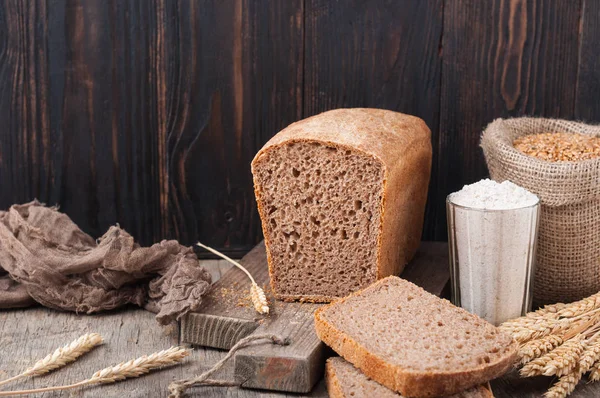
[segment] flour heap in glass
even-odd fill
[[[451,260],[453,291],[453,298],[456,304],[496,325],[505,321],[525,314],[531,307],[531,281],[534,262],[539,210],[539,200],[536,195],[508,181],[498,183],[487,178],[474,184],[468,185],[448,197],[449,240],[451,247]]]

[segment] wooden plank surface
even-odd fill
[[[245,274],[235,268],[230,269],[214,286],[207,296],[198,312],[187,316],[182,322],[182,341],[204,346],[228,349],[246,335],[270,333],[289,339],[291,344],[284,346],[260,345],[246,348],[236,353],[234,376],[245,387],[294,392],[309,392],[322,376],[323,372],[325,347],[317,337],[314,328],[313,313],[320,305],[309,303],[285,303],[274,299],[270,287],[264,242],[261,242],[240,261],[265,290],[270,307],[270,313],[266,315],[257,314],[252,305],[249,295],[251,283]]]
[[[525,115],[565,118],[573,118],[574,114],[580,21],[580,1],[550,1],[540,0],[524,1],[508,0],[490,1],[468,0],[446,0],[444,11],[444,33],[442,43],[443,56],[440,117],[440,134],[434,146],[437,159],[437,172],[441,177],[429,198],[436,198],[432,205],[438,207],[435,212],[440,230],[436,231],[436,238],[445,240],[445,196],[488,175],[480,143],[480,135],[487,124],[498,118]]]
[[[153,314],[137,309],[128,309],[97,316],[82,316],[39,308],[23,310],[0,311],[0,379],[20,372],[37,359],[42,358],[55,348],[61,346],[87,332],[99,332],[106,338],[106,344],[87,354],[71,365],[45,376],[15,383],[13,388],[30,388],[67,383],[82,379],[101,368],[133,357],[163,349],[178,343],[178,327],[161,328],[155,321]],[[124,397],[167,397],[167,384],[173,380],[198,374],[206,370],[225,355],[225,351],[221,350],[197,347],[184,365],[156,372],[138,379],[134,379],[112,385],[107,385],[61,393],[57,392],[38,395],[45,398],[66,397],[117,398]],[[491,383],[496,398],[539,398],[555,379],[542,377],[523,380],[513,373]],[[287,394],[248,389],[213,387],[198,387],[189,391],[191,396],[205,396],[217,398],[260,398],[308,397],[327,398],[324,382],[320,382],[309,395]],[[588,384],[583,380],[571,396],[577,398],[600,396],[600,383]],[[216,278],[228,271],[230,266],[224,262],[203,260],[204,264]],[[233,380],[234,363],[230,362],[214,378]],[[441,244],[438,250],[439,255],[443,256],[445,244]]]
[[[547,390],[558,380],[554,377],[520,378],[517,372],[512,372],[499,379],[490,382],[495,398],[537,398],[542,397]],[[600,396],[600,383],[589,383],[584,376],[584,380],[580,381],[573,393],[568,397],[573,398],[591,398]]]
[[[250,281],[244,273],[233,268],[217,281],[205,297],[197,313],[188,314],[182,321],[182,341],[208,347],[229,349],[242,338],[250,334],[259,326],[258,322],[262,322],[270,317],[256,313],[250,299]],[[264,243],[260,243],[240,261],[253,276],[258,284],[263,287],[272,307],[274,302],[270,291],[268,271],[265,265]]]
[[[22,310],[0,311],[0,379],[15,375],[54,350],[88,332],[99,332],[105,339],[105,343],[66,367],[44,376],[24,380],[8,385],[2,389],[25,389],[72,383],[88,377],[96,371],[108,366],[146,354],[158,351],[179,344],[179,331],[176,325],[160,327],[150,312],[132,308],[101,315],[79,315],[40,308]],[[43,398],[66,397],[116,398],[125,396],[135,398],[168,396],[168,385],[171,381],[196,375],[206,370],[223,357],[226,352],[218,350],[196,348],[183,365],[158,371],[137,379],[131,379],[118,383],[62,392],[52,392],[36,395]],[[283,398],[289,395],[256,391],[234,387],[198,387],[190,390],[190,396],[199,396],[249,398],[261,397],[268,398]],[[233,380],[233,361],[216,374],[215,378]],[[324,385],[318,385],[310,395],[293,395],[319,398],[327,396]]]
[[[261,239],[248,164],[257,149],[279,129],[301,118],[339,106],[375,106],[422,116],[432,130],[434,157],[424,231],[425,240],[446,239],[444,200],[448,193],[487,174],[478,144],[481,130],[494,118],[527,115],[574,118],[600,123],[600,109],[595,97],[600,86],[598,1],[502,0],[373,0],[292,0],[288,1],[210,0],[198,1],[0,0],[0,69],[0,208],[37,198],[50,204],[58,204],[87,232],[97,237],[117,222],[144,245],[174,236],[187,244],[199,239],[219,249],[241,256]]]
[[[33,388],[47,386],[68,384],[88,378],[97,370],[178,344],[178,328],[173,326],[163,329],[156,322],[153,315],[143,310],[130,310],[96,316],[80,316],[70,313],[63,313],[40,308],[24,310],[2,311],[0,315],[0,377],[5,378],[16,374],[53,351],[88,332],[98,332],[105,338],[105,344],[95,349],[67,367],[44,376],[27,379],[8,385],[3,388]],[[147,378],[131,379],[121,383],[89,388],[75,393],[75,396],[117,397],[128,391],[133,397],[148,396],[152,391],[165,392],[171,380],[178,379],[191,370],[189,364],[161,371]],[[57,396],[70,396],[68,391],[63,393],[46,393],[38,396],[50,397]]]
[[[302,117],[303,0],[276,2],[239,0],[175,1],[161,0],[108,2],[96,0],[44,0],[28,2],[9,0],[0,2],[0,118],[4,129],[0,139],[0,209],[36,198],[51,205],[57,204],[86,232],[97,237],[117,222],[145,246],[166,238],[176,238],[186,245],[200,240],[229,253],[245,253],[262,238],[255,204],[249,162],[262,144],[282,128]]]
[[[600,37],[600,2],[595,0],[582,0],[581,23],[578,72],[575,113],[575,118],[591,123],[596,123],[600,122],[600,101],[598,101],[598,94],[600,91],[600,58],[598,55],[598,41]]]
[[[166,23],[167,35],[164,50],[173,55],[174,63],[167,68],[165,106],[169,116],[168,135],[166,139],[169,207],[174,237],[184,244],[192,244],[198,240],[222,251],[244,253],[256,245],[261,237],[260,223],[255,204],[250,162],[263,143],[282,128],[301,118],[303,25],[303,1],[297,0],[272,2],[240,0],[212,1],[161,1],[173,23]]]
[[[373,107],[393,110],[422,117],[433,132],[434,142],[438,136],[441,68],[440,40],[442,36],[444,1],[440,0],[417,1],[411,0],[336,0],[306,0],[305,14],[304,118],[337,107]],[[436,208],[428,204],[425,228],[426,240],[440,239],[432,233],[444,213],[432,213]],[[445,173],[438,175],[435,167],[431,182],[431,188],[436,186],[438,178],[444,178]],[[430,203],[434,203],[438,198],[430,196]],[[433,162],[437,162],[437,156],[433,156]]]
[[[162,41],[160,27],[165,23],[154,1],[134,2],[114,2],[75,0],[41,1],[25,2],[9,0],[0,2],[0,85],[0,119],[3,129],[0,140],[0,208],[4,209],[14,203],[21,203],[37,198],[50,205],[59,204],[82,229],[96,237],[101,235],[116,222],[146,245],[165,237],[166,203],[161,203],[161,188],[164,181],[163,163],[166,155],[159,145],[160,138],[166,134],[160,119],[165,114],[159,108],[157,87],[162,83],[156,76],[156,44]],[[140,28],[142,24],[147,25],[143,33]]]
[[[189,314],[182,322],[182,341],[209,347],[228,349],[242,338],[250,334],[262,324],[261,330],[265,329],[265,324],[271,324],[286,307],[290,307],[293,314],[298,311],[295,303],[285,303],[274,299],[270,287],[264,242],[260,243],[240,261],[251,273],[259,285],[263,286],[271,306],[271,315],[265,316],[256,313],[252,306],[249,295],[250,283],[245,274],[234,268],[224,274],[222,279],[218,280],[204,299],[200,309],[195,313]],[[449,278],[447,244],[442,242],[424,242],[413,259],[403,271],[402,276],[438,296],[445,294]],[[307,312],[312,313],[316,307],[306,302],[304,308],[311,308]]]

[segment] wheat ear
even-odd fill
[[[521,344],[550,335],[567,333],[563,339],[565,341],[587,329],[599,321],[600,317],[600,308],[596,308],[588,313],[581,314],[572,318],[552,319],[541,318],[536,322],[532,324],[524,326],[506,327],[500,329],[511,334],[515,340]]]
[[[586,343],[582,341],[582,337],[579,335],[567,341],[562,345],[558,347],[554,350],[547,354],[546,354],[550,359],[543,369],[542,374],[546,376],[550,376],[555,375],[560,377],[571,373],[577,366],[582,355],[586,348]]]
[[[521,329],[526,329],[534,325],[550,321],[555,321],[559,319],[559,312],[569,305],[561,303],[555,303],[557,304],[547,305],[536,311],[528,313],[524,316],[506,321],[499,326],[499,328],[506,332],[513,333]]]
[[[62,367],[74,361],[84,354],[90,351],[95,347],[103,343],[103,337],[96,333],[90,333],[82,336],[68,344],[56,350],[42,359],[38,361],[31,367],[27,369],[22,373],[18,375],[5,380],[0,381],[0,386],[16,380],[27,377],[33,377],[45,374],[54,370]]]
[[[583,374],[579,369],[576,369],[572,372],[562,376],[544,395],[545,398],[564,398],[571,394],[581,379]]]
[[[263,290],[255,281],[251,274],[239,263],[225,255],[210,247],[198,242],[197,245],[201,247],[222,258],[231,263],[244,272],[250,279],[252,284],[250,292],[252,301],[255,309],[258,313],[263,314],[268,314],[269,310],[268,303],[265,294]]]
[[[577,336],[549,352],[538,358],[534,359],[521,368],[520,373],[522,377],[531,377],[541,375],[554,375],[561,376],[571,371],[577,365],[579,358],[585,347],[581,341],[581,336]]]
[[[589,343],[586,349],[581,356],[579,363],[579,367],[582,373],[586,373],[591,370],[593,366],[600,358],[600,341],[594,341]]]
[[[592,382],[596,382],[600,380],[600,362],[596,362],[592,367],[590,370],[590,375],[589,373],[588,379]]]
[[[52,391],[72,389],[88,385],[106,383],[111,383],[123,380],[129,378],[135,378],[150,372],[155,369],[162,368],[180,363],[190,353],[189,349],[178,347],[172,347],[169,349],[143,356],[133,360],[127,361],[111,367],[106,368],[96,372],[88,379],[69,385],[49,387],[29,390],[7,391],[0,391],[0,396],[21,395]]]
[[[506,321],[498,327],[505,332],[512,333],[517,332],[523,329],[529,329],[543,323],[553,322],[557,321],[555,313],[548,312],[547,314],[536,316],[530,316],[531,313],[525,316],[510,320]]]
[[[570,304],[558,311],[557,316],[569,318],[581,315],[592,311],[600,308],[600,293],[596,293],[596,294]]]
[[[536,318],[552,316],[561,310],[567,307],[569,304],[561,303],[557,303],[553,304],[547,305],[533,312],[526,314],[526,317],[532,318]]]
[[[549,352],[555,348],[563,343],[563,337],[555,335],[550,335],[542,338],[538,340],[533,340],[526,343],[519,348],[518,355],[520,359],[520,364],[525,364]]]
[[[544,319],[543,321],[526,327],[518,328],[511,332],[516,341],[522,344],[532,340],[538,339],[553,334],[557,334],[566,330],[572,325],[572,322],[565,320],[548,320]]]

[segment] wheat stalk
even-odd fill
[[[555,348],[563,344],[563,339],[561,336],[553,335],[549,335],[537,340],[533,340],[526,343],[519,348],[518,355],[520,359],[520,363],[524,365],[534,359],[538,358],[543,355],[549,352]]]
[[[600,293],[596,293],[596,294],[570,304],[565,307],[557,312],[558,316],[570,318],[587,313],[600,308]]]
[[[526,317],[531,318],[536,318],[552,316],[561,310],[567,307],[569,304],[561,303],[554,303],[556,304],[547,305],[533,312],[526,314]]]
[[[502,330],[511,333],[519,329],[527,328],[533,325],[541,323],[545,321],[557,320],[559,317],[559,312],[569,306],[569,305],[562,303],[557,303],[555,304],[547,305],[536,311],[527,313],[525,316],[506,321],[499,326]]]
[[[520,344],[518,354],[521,364],[525,365],[520,370],[521,377],[529,377],[543,375],[549,376],[556,375],[560,379],[545,394],[545,398],[563,398],[570,394],[575,388],[585,373],[590,372],[589,381],[600,381],[600,292],[589,297],[569,304],[559,303],[546,306],[534,312],[529,313],[522,317],[504,322],[499,328],[513,336]]]
[[[564,398],[568,396],[575,388],[581,379],[583,374],[579,369],[576,369],[572,372],[567,374],[560,377],[559,381],[552,386],[544,395],[544,397],[549,398]]]
[[[87,384],[110,383],[123,380],[127,378],[134,378],[150,372],[152,370],[173,365],[182,361],[190,353],[189,349],[178,347],[171,347],[171,348],[148,355],[145,355],[136,359],[123,362],[117,365],[100,370],[93,374],[91,378],[87,380]]]
[[[595,382],[600,380],[600,362],[596,362],[592,367],[590,370],[590,374],[589,374],[588,378],[591,382]]]
[[[579,367],[582,373],[586,373],[591,370],[593,366],[600,358],[600,341],[596,341],[592,342],[589,342],[587,347],[581,356],[579,363]]]
[[[225,255],[210,247],[198,242],[197,245],[224,259],[232,264],[244,272],[248,276],[252,283],[250,291],[253,304],[256,311],[261,314],[269,314],[269,308],[267,300],[265,294],[263,290],[255,281],[252,275],[248,272],[246,268],[239,263]]]
[[[103,343],[103,337],[96,333],[89,333],[82,336],[68,344],[56,350],[42,359],[38,361],[32,366],[19,375],[0,381],[0,386],[16,380],[27,377],[33,377],[45,374],[54,370],[62,367],[74,361],[84,354],[90,351],[95,347]]]
[[[512,335],[515,340],[521,344],[550,335],[562,334],[566,333],[565,341],[569,339],[573,336],[589,328],[600,320],[600,307],[587,313],[581,314],[572,318],[552,319],[541,318],[531,324],[523,324],[521,326],[511,321],[505,326],[500,328],[505,332]]]
[[[513,335],[519,333],[528,331],[532,328],[543,323],[547,324],[551,319],[541,317],[539,318],[533,318],[523,317],[512,321],[508,321],[498,326],[501,331]]]
[[[579,335],[569,340],[546,355],[550,359],[546,365],[544,366],[542,374],[546,376],[550,376],[555,375],[560,377],[571,373],[577,366],[582,355],[586,348],[586,344]]]
[[[498,327],[503,331],[515,335],[524,340],[538,338],[551,326],[563,324],[567,324],[576,320],[585,319],[600,312],[600,297],[592,296],[588,298],[568,305],[560,303],[547,306],[537,311],[529,313],[525,316],[504,322]],[[537,337],[528,338],[529,334]]]
[[[162,368],[180,363],[190,353],[189,349],[178,347],[172,347],[168,349],[148,355],[147,355],[109,367],[103,369],[94,373],[90,378],[73,384],[60,386],[42,388],[29,390],[7,391],[0,391],[0,396],[21,395],[52,391],[71,389],[88,385],[106,383],[111,383],[123,380],[129,378],[134,378],[146,374],[155,369]]]
[[[518,328],[511,333],[517,342],[521,343],[525,343],[531,340],[538,339],[552,334],[556,334],[564,331],[568,329],[572,326],[572,322],[567,320],[545,320],[530,326]]]
[[[561,376],[568,373],[574,369],[577,365],[580,357],[585,348],[580,335],[568,341],[540,357],[532,360],[523,367],[520,372],[521,376],[526,377],[531,377],[541,375],[549,376],[554,375]]]

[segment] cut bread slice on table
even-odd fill
[[[335,357],[327,360],[325,377],[327,388],[330,398],[399,398],[403,397],[399,393],[395,392],[369,378],[351,364],[340,357]],[[488,383],[484,385],[480,385],[459,393],[450,396],[447,398],[494,398]]]
[[[431,397],[452,395],[484,383],[507,372],[516,361],[518,344],[511,337],[502,333],[494,326],[443,299],[433,296],[414,284],[397,277],[392,276],[381,280],[362,290],[317,310],[315,314],[316,333],[322,341],[370,378],[406,397]]]

